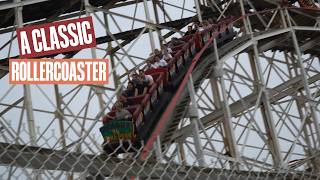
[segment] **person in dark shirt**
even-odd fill
[[[209,18],[208,21],[208,23],[212,25],[213,23],[214,25],[214,20],[211,18]]]
[[[197,33],[200,25],[200,23],[195,23],[194,25],[194,29]]]
[[[175,37],[174,36],[171,40],[169,47],[172,48],[176,46],[178,46],[186,43],[186,42],[182,40]]]
[[[188,26],[188,29],[184,35],[185,36],[192,35],[197,31],[193,29],[192,26]]]
[[[133,83],[134,82],[129,81],[127,87],[127,89],[121,93],[120,98],[119,96],[119,101],[122,102],[124,107],[128,107],[129,105],[128,99],[126,98],[137,96],[138,92]]]
[[[158,49],[155,49],[153,53],[155,55],[153,56],[157,56],[161,57],[162,56],[162,52]]]
[[[147,91],[147,89],[148,87],[146,83],[145,84],[143,78],[140,78],[142,77],[137,74],[135,72],[132,76],[132,81],[134,85],[137,90],[138,93],[136,94],[140,95],[145,94]]]
[[[139,75],[135,72],[133,72],[133,74],[131,76],[131,81],[134,85],[136,88],[136,84],[137,84],[139,80],[138,79]]]
[[[133,82],[129,81],[127,87],[127,88],[122,94],[123,97],[127,98],[129,97],[133,97],[137,95],[137,90],[134,85]]]

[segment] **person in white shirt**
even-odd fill
[[[201,32],[205,30],[203,26],[201,24],[198,29],[199,32]]]
[[[155,63],[154,64],[159,67],[166,67],[168,64],[164,59],[159,57],[160,56],[155,56],[154,61],[155,59]]]
[[[145,68],[147,70],[151,69],[155,69],[159,67],[155,64],[155,63],[154,59],[150,59],[152,60],[147,60],[146,63],[147,64]]]
[[[115,115],[114,117],[107,115],[106,116],[111,119],[114,120],[131,120],[132,116],[131,112],[124,108],[123,103],[119,101],[118,100],[115,104],[115,108],[116,110]]]
[[[171,48],[166,44],[163,44],[162,47],[162,51],[165,52],[165,51],[169,53],[170,54],[173,52]]]
[[[166,61],[170,60],[172,57],[171,53],[173,52],[171,48],[167,47],[167,45],[163,45],[162,47],[163,51],[162,49],[163,53],[163,59]]]
[[[172,59],[172,55],[169,53],[164,53],[163,58],[165,61],[170,61],[168,60]]]

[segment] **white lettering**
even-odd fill
[[[61,81],[61,63],[54,63],[54,73],[55,71],[54,75],[54,79],[57,81]]]
[[[81,60],[69,61],[71,60],[64,61],[62,60],[56,61],[49,59],[36,59],[32,60],[12,60],[10,66],[10,83],[37,83],[41,82],[48,83],[81,83],[79,84],[88,83],[92,83],[96,84],[97,82],[102,83],[106,83],[108,75],[107,73],[108,69],[107,62],[94,60],[90,61],[86,60],[82,61]]]
[[[69,77],[69,81],[76,81],[77,80],[77,76],[75,75],[77,74],[76,71],[76,66],[74,62],[72,62],[71,61],[70,66],[69,72],[70,71]]]
[[[62,62],[61,67],[62,81],[68,81],[69,79],[69,70],[68,72],[69,68],[69,63],[67,62]]]
[[[21,48],[21,52],[22,54],[20,55],[30,54],[31,52],[30,46],[28,40],[27,35],[25,31],[21,31],[20,33],[21,45],[20,44]]]
[[[86,30],[91,28],[90,25],[91,24],[87,21],[84,21],[82,24],[82,28],[84,40],[85,44],[89,44],[92,43],[93,39],[92,35],[90,34],[88,35]]]
[[[93,62],[93,76],[92,80],[94,81],[98,81],[99,80],[97,76],[98,71],[97,64],[98,66],[98,62]]]
[[[81,28],[81,26],[80,22],[77,22],[77,25],[76,23],[78,32],[79,45],[83,45],[84,44],[83,41],[83,36]]]
[[[66,26],[62,25],[61,25],[59,26],[58,27],[58,33],[62,38],[64,41],[60,41],[60,44],[62,48],[67,48],[69,45],[69,38],[64,34],[65,30],[66,32],[67,30]]]
[[[45,29],[43,28],[40,29],[42,40],[43,46],[43,50],[46,51],[52,50],[48,47],[46,38]]]
[[[80,81],[84,81],[85,79],[85,73],[83,69],[84,67],[84,63],[83,62],[79,62],[77,65],[78,72],[80,73],[77,77],[79,82]]]
[[[87,69],[87,80],[90,81],[91,81],[91,68],[92,62],[85,62],[85,64],[87,67],[86,71]]]
[[[107,81],[107,63],[105,62],[99,62],[99,81]]]
[[[42,44],[37,42],[38,37],[41,37],[41,34],[39,30],[38,29],[34,29],[32,32],[32,36],[33,44],[35,52],[41,52],[43,49]]]
[[[76,35],[73,31],[74,29],[75,31],[77,27],[76,26],[76,25],[71,23],[71,25],[70,23],[67,27],[69,35],[73,37],[73,39],[68,40],[70,41],[70,45],[73,46],[78,46],[79,44],[77,33]]]
[[[46,62],[46,80],[48,81],[52,81],[53,79],[53,73],[54,75],[53,68],[53,62]]]
[[[12,81],[19,81],[19,63],[17,62],[12,62],[11,65],[11,77]]]
[[[46,62],[45,61],[41,61],[40,64],[40,78],[39,76],[40,81],[46,81],[46,79],[44,77],[45,72],[45,68]]]
[[[20,80],[21,81],[26,81],[27,77],[27,70],[26,63],[24,62],[22,62],[19,64],[20,68],[19,66],[20,74],[19,72]]]
[[[56,30],[54,26],[50,27],[50,35],[51,49],[60,49],[60,47],[61,49],[60,44]]]

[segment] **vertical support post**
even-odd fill
[[[196,8],[198,19],[201,23],[203,21],[201,12],[199,0],[194,0]]]
[[[315,131],[318,141],[316,145],[315,143],[315,149],[319,149],[318,148],[320,144],[320,133],[319,118],[316,111],[316,103],[311,101],[313,99],[311,93],[307,78],[307,74],[301,57],[302,57],[302,55],[298,42],[295,32],[295,31],[290,24],[291,29],[291,33],[293,42],[297,57],[298,64],[300,69],[300,74],[302,77],[302,81],[307,99],[308,99],[307,103],[309,106],[315,129],[316,133]]]
[[[61,136],[61,144],[64,150],[66,150],[66,142],[64,133],[64,129],[63,118],[60,113],[57,113],[57,114],[59,120],[59,124]],[[59,111],[63,113],[62,111],[63,111],[61,107],[62,102],[61,100],[61,96],[59,92],[59,88],[58,85],[54,85],[56,101],[57,107],[57,111]]]
[[[30,85],[23,85],[24,89],[24,99],[27,117],[28,119],[28,126],[29,130],[30,142],[32,146],[36,146],[36,134],[35,127],[33,110],[31,94]],[[15,10],[15,18],[18,28],[24,27],[23,26],[23,21],[22,8],[24,7],[16,7]],[[14,0],[14,2],[18,3],[22,1],[20,0]]]
[[[35,126],[34,118],[32,101],[30,85],[23,85],[24,91],[24,105],[26,110],[28,126],[29,134],[30,138],[30,142],[32,146],[37,146],[37,144],[36,139],[37,141]],[[21,6],[15,8],[15,20],[18,28],[24,27],[23,26],[23,16],[22,11],[23,7]],[[40,171],[38,170],[34,170],[35,177],[33,177],[37,180],[41,179]],[[14,2],[19,3],[22,1],[20,0],[14,0]]]
[[[261,88],[262,92],[263,90],[261,98],[262,102],[262,113],[264,121],[266,126],[268,137],[269,148],[271,149],[272,157],[273,155],[274,166],[277,168],[282,168],[283,166],[283,159],[280,148],[279,141],[277,134],[277,133],[273,119],[274,119],[271,112],[271,108],[269,100],[269,95],[267,89],[266,91],[266,86],[262,71],[258,53],[257,42],[255,41],[253,45],[254,54],[255,66],[257,69],[259,79],[262,86]]]
[[[150,14],[148,6],[147,0],[143,0],[144,9],[147,21],[149,22],[153,22],[152,21],[150,17]],[[148,25],[149,32],[150,44],[153,52],[155,49],[155,42],[152,31],[153,31],[151,27]]]
[[[248,52],[248,56],[250,63],[251,70],[252,72],[252,76],[254,80],[253,89],[254,87],[253,91],[257,93],[259,90],[259,77],[257,72],[257,68],[256,68],[254,56],[253,52]]]
[[[219,76],[219,81],[221,86],[221,90],[223,101],[222,107],[224,111],[224,114],[223,127],[226,138],[228,150],[231,157],[233,157],[239,161],[240,161],[240,159],[239,152],[237,147],[236,140],[233,129],[231,117],[232,117],[230,109],[228,102],[227,93],[225,86],[225,82],[222,76],[223,76],[223,64],[221,64],[220,59],[218,53],[217,43],[216,39],[214,39],[213,44],[214,48],[215,58],[217,62],[216,71],[218,78]],[[219,93],[219,89],[217,88],[218,93]]]
[[[156,157],[158,162],[162,162],[163,158],[161,148],[161,143],[159,135],[158,134],[156,141],[154,142],[154,146],[156,153]]]
[[[269,148],[271,149],[273,158],[274,164],[275,167],[280,168],[287,166],[283,164],[283,159],[280,148],[279,141],[276,128],[275,129],[274,119],[271,112],[271,106],[269,100],[269,95],[267,89],[266,91],[266,86],[265,81],[263,76],[259,59],[258,54],[257,46],[256,41],[253,46],[254,50],[256,66],[258,70],[259,78],[262,85],[262,97],[261,95],[262,101],[262,113],[263,117],[266,127],[268,136]]]
[[[99,103],[100,109],[104,109],[105,103],[103,99],[102,94],[103,90],[99,88],[94,89],[96,90],[96,93],[99,100]],[[90,13],[92,13],[92,8],[91,10],[89,0],[86,0],[84,1],[85,3],[86,16],[90,16]],[[92,48],[91,49],[91,55],[93,59],[96,59],[97,55],[96,54],[96,48],[94,47]]]
[[[221,99],[219,95],[219,91],[217,79],[215,78],[210,78],[210,83],[213,96],[214,106],[215,104],[216,109],[220,109],[221,107]]]
[[[159,18],[159,14],[157,8],[157,4],[158,0],[153,0],[152,3],[153,4],[153,8],[155,15],[155,19],[157,24],[160,24]],[[157,32],[159,40],[160,46],[162,47],[163,42],[163,38],[160,30],[157,29]]]
[[[184,147],[183,142],[183,140],[180,140],[176,142],[176,145],[178,149],[178,157],[179,161],[181,164],[181,165],[185,166],[186,164],[186,159]],[[180,124],[179,122],[179,126],[178,129],[182,128],[184,123],[182,121]]]
[[[113,78],[115,86],[115,88],[116,90],[119,86],[119,82],[117,72],[115,69],[113,72]],[[112,69],[116,68],[115,67],[115,61],[114,54],[112,53],[110,53],[110,61]],[[105,25],[106,25],[106,29],[109,29],[109,27],[108,14],[104,13],[103,13]],[[113,49],[112,44],[111,42],[108,42],[107,51],[109,52]],[[107,34],[107,31],[106,32]]]
[[[212,92],[214,104],[216,109],[221,109],[222,107],[221,108],[222,101],[220,95],[220,93],[218,83],[218,79],[216,77],[212,77],[210,80],[210,84]],[[223,123],[219,123],[217,128],[218,128],[222,129],[224,125]],[[225,141],[223,141],[226,147],[228,147],[228,149],[230,149],[229,147],[229,143],[228,143]],[[222,130],[221,130],[223,138],[224,136],[225,138],[225,132]]]
[[[196,157],[198,162],[200,166],[205,166],[204,156],[203,153],[200,136],[199,135],[199,128],[198,123],[199,119],[197,103],[195,99],[196,94],[195,93],[192,76],[189,77],[188,88],[189,92],[191,101],[191,103],[189,107],[189,112],[192,130],[192,131],[194,142],[196,153]]]
[[[179,147],[177,147],[179,151],[179,159],[180,163],[184,166],[186,165],[186,158],[184,150],[184,147],[182,142],[178,142],[177,145]]]
[[[246,16],[244,15],[246,14],[245,11],[244,4],[243,0],[238,0],[240,1],[240,5],[241,13],[244,18],[243,19],[244,26],[246,34],[250,33],[249,32],[249,30]]]
[[[23,85],[24,89],[24,98],[26,110],[26,112],[28,120],[28,125],[30,140],[32,146],[36,146],[37,145],[36,140],[37,139],[36,135],[35,126],[33,110],[30,85]]]
[[[59,121],[59,125],[61,137],[61,144],[63,148],[63,150],[67,151],[65,135],[64,131],[65,131],[63,120],[63,118],[60,113],[57,112],[56,115]],[[54,85],[56,101],[57,106],[57,110],[56,111],[63,113],[63,111],[61,107],[62,102],[60,92],[59,94],[59,89],[58,85]],[[68,180],[72,180],[73,178],[73,173],[66,172],[66,175]]]
[[[90,9],[90,5],[89,0],[85,0],[84,2],[85,4],[86,16],[90,16],[90,13],[93,11]],[[89,49],[91,49],[92,58],[95,59],[96,59],[96,49],[97,48],[93,47]]]
[[[308,147],[312,147],[312,144],[310,140],[312,138],[309,135],[308,131],[308,127],[311,127],[306,124],[303,128],[303,131],[304,139]],[[300,119],[301,119],[301,122],[305,117],[303,116],[305,116],[303,112],[303,108],[306,109],[305,105],[298,100],[296,100],[296,102]],[[308,157],[309,157],[317,153],[315,149],[314,151],[314,148],[310,148],[310,149],[305,148],[305,152]],[[316,159],[311,159],[311,163],[309,162],[308,161],[309,168],[311,164],[315,167],[319,169],[320,168]],[[310,128],[310,132],[312,132],[312,128]],[[299,92],[302,94],[302,93],[301,89]]]
[[[307,147],[312,147],[312,139],[308,134],[308,127],[310,127],[310,124],[307,125],[303,127],[303,129],[304,139],[307,145]],[[303,108],[306,109],[305,104],[301,103],[301,101],[297,99],[295,99],[300,119],[303,120],[304,117]],[[288,64],[287,67],[290,77],[291,78],[293,78],[293,73],[291,72],[290,59],[288,56],[288,52],[284,52],[285,59],[287,64]],[[310,149],[305,148],[305,152],[308,157],[312,156],[314,154],[318,152],[314,151],[314,148],[310,148]],[[310,164],[308,161],[308,164],[309,168],[311,164],[315,167],[319,167],[318,166],[317,160],[313,159],[312,159]],[[295,76],[298,76],[298,71],[296,66],[293,66]],[[291,53],[291,58],[292,56],[291,62],[292,64],[296,64],[295,62],[293,53]],[[300,90],[295,94],[301,93],[302,95],[302,90]],[[311,129],[313,128],[309,128],[311,133]]]
[[[261,111],[268,136],[268,145],[271,152],[275,168],[284,168],[287,166],[283,164],[283,157],[281,153],[278,136],[277,135],[277,131],[275,127],[274,121],[273,115],[272,117],[271,107],[269,99],[269,95],[267,90],[265,80],[263,76],[263,72],[261,68],[261,64],[259,58],[259,54],[257,44],[258,42],[255,40],[253,40],[253,34],[250,21],[251,20],[247,19],[248,26],[250,35],[251,35],[251,39],[253,42],[253,54],[254,66],[257,72],[256,72],[258,76],[258,81],[261,85],[260,89],[262,93],[261,99],[262,103]]]
[[[283,25],[283,28],[287,28],[287,24],[285,19],[284,10],[280,8],[282,7],[279,6],[278,7],[280,11],[281,20]]]

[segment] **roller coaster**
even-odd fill
[[[171,48],[173,49],[172,58],[168,60],[168,66],[165,68],[159,68],[147,70],[144,74],[151,75],[155,81],[153,85],[148,88],[148,94],[134,97],[125,100],[131,105],[125,109],[127,109],[133,114],[132,121],[132,126],[128,128],[131,135],[124,138],[115,138],[117,135],[110,133],[115,130],[119,132],[122,130],[127,133],[125,124],[129,123],[125,121],[114,126],[114,121],[107,120],[109,116],[115,115],[115,111],[108,113],[110,115],[104,118],[104,124],[107,124],[101,130],[102,134],[106,133],[110,135],[103,137],[107,140],[105,148],[107,152],[112,153],[119,147],[119,140],[133,140],[134,144],[141,139],[147,142],[147,140],[154,128],[170,99],[175,95],[176,91],[187,71],[192,71],[188,69],[192,63],[196,63],[197,59],[193,59],[196,55],[198,59],[206,50],[209,51],[209,46],[211,35],[217,37],[217,42],[220,46],[231,41],[236,34],[233,30],[231,24],[228,24],[231,19],[213,25],[194,35],[183,36],[182,40],[186,43]],[[116,143],[107,143],[111,136]],[[114,148],[108,148],[114,145]],[[115,128],[119,125],[119,129]],[[136,149],[141,147],[137,146]]]
[[[0,44],[2,54],[0,62],[0,76],[3,87],[0,98],[1,135],[0,152],[0,179],[82,179],[126,178],[149,179],[293,179],[318,179],[320,166],[320,125],[320,72],[319,49],[320,11],[318,3],[311,0],[285,1],[264,0],[260,1],[244,0],[232,1],[202,0],[176,2],[152,0],[122,1],[115,0],[105,1],[86,0],[82,1],[15,0],[11,2],[0,3],[0,32],[3,37]],[[18,27],[89,15],[94,18],[95,29],[99,29],[96,34],[97,48],[51,55],[44,58],[75,58],[79,57],[108,58],[111,64],[111,84],[102,86],[98,85],[52,86],[24,85],[17,87],[8,84],[7,79],[9,59],[19,57],[14,46],[16,39],[14,30]],[[129,80],[128,76],[133,72],[145,66],[148,53],[165,44],[170,44],[170,37],[178,37],[182,44],[171,47],[172,53],[166,67],[146,70],[144,74],[152,76],[154,81],[145,94],[126,98],[127,110],[133,115],[131,120],[111,120],[116,114],[114,103],[118,101],[122,90]],[[215,21],[203,30],[183,37],[186,27],[195,22],[202,22],[210,18]],[[138,53],[134,55],[132,51],[136,45]],[[144,52],[149,41],[149,52]],[[127,20],[126,28],[123,23],[123,18]],[[129,9],[133,10],[133,15],[129,13]],[[181,15],[177,15],[177,10],[181,11]],[[142,16],[139,12],[146,12]]]

